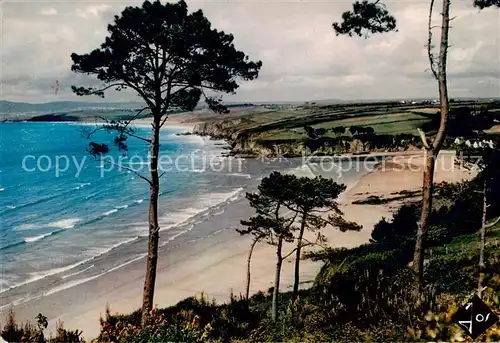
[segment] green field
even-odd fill
[[[300,140],[306,137],[304,126],[310,126],[316,129],[323,128],[328,130],[340,126],[348,127],[353,126],[372,127],[377,134],[388,134],[392,135],[404,133],[417,135],[417,129],[430,122],[440,109],[435,104],[423,103],[412,104],[395,102],[388,102],[384,103],[340,104],[323,106],[311,105],[304,105],[258,106],[247,108],[231,108],[231,114],[215,115],[206,112],[194,120],[208,122],[225,122],[231,132],[241,132],[260,140],[270,141],[275,140]],[[483,106],[488,106],[491,112],[500,111],[500,104],[483,101],[463,101],[451,104],[458,107],[465,106],[472,108],[479,108]],[[328,132],[326,136],[334,137],[334,133]]]

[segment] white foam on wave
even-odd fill
[[[102,213],[103,216],[107,216],[114,213],[118,212],[118,209],[113,209]]]
[[[191,218],[204,211],[208,209],[209,207],[205,208],[186,208],[182,210],[177,212],[173,212],[166,215],[159,219],[162,221],[170,223],[159,230],[164,231],[183,224],[187,223]]]
[[[225,211],[223,208],[222,210],[214,213],[213,215],[216,216],[223,214]]]
[[[37,272],[31,273],[31,277],[24,281],[13,285],[11,287],[0,290],[0,294],[7,291],[30,283],[43,279],[47,277],[52,276],[63,273],[93,260],[98,257],[103,255],[118,247],[122,245],[127,244],[139,239],[139,237],[134,237],[121,242],[120,242],[102,250],[96,250],[97,254],[93,256],[83,260],[67,266],[56,268],[41,272]]]
[[[42,224],[28,223],[22,224],[14,228],[17,231],[22,231],[33,230],[45,227],[48,227],[62,229],[67,229],[72,228],[82,219],[78,218],[71,218],[67,219],[64,219],[48,223],[49,224]],[[51,232],[46,234],[30,237],[25,238],[25,241],[30,243],[36,241],[49,235],[54,234]]]
[[[160,247],[162,247],[166,245],[177,238],[178,237],[190,231],[194,228],[194,225],[190,225],[187,229],[179,232],[171,237],[165,242],[160,245]]]
[[[102,273],[96,275],[81,279],[74,280],[69,282],[53,288],[42,295],[47,296],[64,290],[84,283],[98,278],[107,274],[123,267],[139,260],[148,255],[146,254],[142,254],[131,260],[119,265],[112,268]]]
[[[73,189],[78,190],[87,186],[91,185],[91,183],[84,183],[80,184]]]
[[[145,200],[143,199],[138,199],[140,200],[135,200],[135,203],[140,204]]]
[[[238,195],[240,194],[243,189],[244,188],[239,188],[235,190],[228,192],[214,192],[205,194],[200,196],[200,198],[202,202],[207,204],[208,205],[207,209],[209,208],[228,201],[232,201],[236,200]]]
[[[227,201],[233,201],[238,198],[238,196],[243,189],[244,188],[239,188],[230,192],[209,193],[200,197],[202,203],[209,205],[203,208],[186,208],[181,211],[168,214],[161,219],[167,218],[172,224],[168,225],[159,231],[168,230],[181,225],[188,223],[192,218],[201,213],[211,209]],[[190,225],[187,229],[180,232],[171,237],[164,243],[160,246],[164,246],[176,238],[193,229],[194,225],[199,224],[204,221],[196,221]],[[223,208],[213,215],[219,215],[225,212]],[[211,213],[207,212],[202,215],[204,217],[209,215]]]
[[[135,236],[135,237],[130,238],[102,249],[97,249],[95,250],[96,254],[93,258],[96,258],[105,254],[109,252],[114,249],[118,248],[118,247],[132,242],[135,241],[140,238],[139,236]]]
[[[16,231],[23,231],[36,229],[42,227],[38,224],[28,223],[26,224],[22,224],[16,227],[15,228]]]
[[[12,205],[7,205],[7,208],[10,209],[14,209],[17,207]]]
[[[80,271],[73,273],[63,276],[62,275],[62,279],[64,279],[74,276],[78,275],[94,267],[94,265],[92,265]]]
[[[204,145],[206,144],[206,140],[202,137],[197,135],[178,135],[175,133],[171,133],[173,134],[168,134],[167,137],[168,139],[172,139],[172,138],[181,140],[185,142],[198,144],[200,145]]]
[[[5,189],[6,188],[2,187],[1,186],[0,191],[4,191]]]
[[[113,209],[102,213],[103,216],[108,216],[119,211],[120,210],[127,209],[129,206],[130,205],[127,204],[123,205],[115,206],[115,208]],[[135,201],[135,203],[141,203],[142,201],[141,202]]]
[[[43,296],[47,296],[58,292],[78,285],[92,280],[104,275],[104,273],[100,274],[82,279],[74,280],[56,287],[52,288],[51,290],[44,293]]]
[[[229,173],[224,175],[231,176],[242,177],[247,179],[251,179],[251,175],[250,174],[240,173]]]
[[[13,285],[11,287],[4,289],[0,292],[0,294],[9,290],[28,284],[42,279],[47,277],[61,273],[74,268],[93,259],[95,257],[92,257],[76,263],[65,267],[55,268],[47,271],[31,273],[31,277],[24,281]]]
[[[77,223],[81,221],[81,219],[79,218],[67,218],[69,219],[64,219],[52,222],[46,225],[48,227],[53,227],[63,229],[68,229],[73,228],[76,224]]]
[[[210,237],[218,234],[223,232],[227,230],[227,228],[222,228],[224,229],[220,229],[216,231],[209,235]]]
[[[42,234],[37,236],[29,237],[25,237],[24,240],[27,243],[33,243],[42,239],[53,234],[53,232],[49,232],[49,233]]]

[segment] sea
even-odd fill
[[[128,151],[121,151],[113,144],[116,134],[102,129],[99,125],[70,122],[3,122],[0,126],[0,309],[86,282],[146,257],[148,229],[148,207],[149,185],[141,176],[148,177],[148,146],[143,140],[132,138],[127,139]],[[262,179],[274,170],[294,170],[298,175],[335,177],[341,182],[351,185],[368,171],[363,168],[352,168],[341,175],[332,169],[315,170],[305,165],[303,159],[270,158],[244,159],[225,155],[228,147],[226,142],[193,135],[186,135],[187,127],[166,126],[162,131],[160,141],[160,193],[159,197],[160,249],[183,246],[184,250],[204,239],[229,232],[233,235],[242,217],[251,214],[245,195],[248,191],[254,191]],[[108,144],[109,152],[104,158],[94,159],[87,150],[90,142]],[[150,125],[134,126],[134,134],[145,138],[151,134]]]

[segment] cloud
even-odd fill
[[[393,0],[386,5],[397,19],[399,32],[373,36],[366,40],[361,38],[336,37],[330,25],[340,19],[342,12],[350,8],[350,2],[282,1],[245,1],[231,2],[186,0],[191,11],[201,8],[216,28],[234,34],[236,47],[255,59],[263,60],[263,67],[258,80],[242,83],[235,96],[225,97],[234,101],[273,101],[329,99],[380,99],[414,97],[437,97],[437,86],[431,75],[425,46],[427,39],[428,4],[424,2],[402,2]],[[48,8],[46,2],[14,3],[3,3],[2,52],[1,50],[3,98],[30,101],[39,101],[55,98],[51,86],[57,78],[61,83],[58,99],[75,99],[70,90],[70,86],[79,82],[96,83],[93,79],[80,77],[70,71],[72,52],[85,53],[99,46],[105,38],[107,24],[128,5],[138,5],[134,1],[112,2],[80,1],[53,3]],[[499,96],[500,68],[500,45],[499,10],[489,9],[480,12],[467,1],[453,2],[452,15],[457,17],[452,21],[448,67],[451,96]],[[108,93],[109,100],[137,100],[136,96],[130,92]],[[440,1],[436,1],[433,25],[439,25]],[[434,39],[438,40],[439,30],[434,30]]]
[[[58,10],[54,8],[46,8],[42,9],[40,13],[43,15],[50,16],[55,15],[59,12],[56,11]]]
[[[96,5],[93,5],[87,6],[83,8],[77,8],[76,11],[76,15],[82,18],[97,17],[97,18],[101,17],[101,14],[107,12],[111,7],[110,5],[106,4],[100,4]]]

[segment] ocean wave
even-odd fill
[[[125,245],[135,241],[139,239],[140,238],[139,236],[135,236],[135,237],[130,238],[112,245],[108,247],[101,249],[95,250],[96,254],[93,258],[96,258],[101,256],[123,245]]]
[[[15,284],[8,288],[1,290],[0,294],[18,287],[37,281],[47,277],[55,275],[67,271],[87,262],[91,261],[94,257],[86,259],[71,265],[65,266],[66,267],[55,268],[47,271],[39,272],[32,273],[30,278],[22,282]]]
[[[163,196],[169,194],[173,192],[173,190],[168,190],[164,191],[161,191],[159,194],[159,196]]]
[[[74,276],[78,275],[94,267],[96,265],[92,265],[80,271],[66,275],[62,276],[62,279],[64,279]]]
[[[4,191],[5,189],[6,188],[2,187],[1,186],[0,191]]]
[[[81,265],[89,262],[101,256],[122,245],[127,244],[139,239],[139,237],[133,237],[104,249],[96,252],[97,254],[88,258],[70,265],[62,267],[52,269],[40,272],[30,273],[31,277],[24,281],[13,285],[0,291],[0,294],[13,289],[33,282],[38,281],[47,277],[52,276],[63,273],[70,270],[75,268]],[[24,244],[24,240],[23,242],[20,244]]]
[[[203,137],[196,135],[178,135],[175,133],[171,133],[173,134],[168,134],[166,138],[171,139],[181,140],[185,142],[198,144],[201,145],[206,145],[206,141]]]
[[[101,214],[93,218],[86,220],[82,225],[92,224],[106,217],[119,211],[120,210],[122,210],[126,209],[135,204],[141,204],[144,200],[142,199],[141,199],[133,201],[134,202],[130,204],[127,204],[115,206],[115,208],[101,213]]]
[[[26,243],[24,240],[20,240],[22,241],[16,241],[1,247],[0,246],[0,251],[3,250],[9,249],[17,246],[22,245]]]
[[[213,215],[216,216],[223,214],[225,211],[223,208],[222,210],[214,213]]]
[[[175,213],[170,213],[162,219],[168,219],[169,224],[161,231],[170,229],[184,225],[188,226],[172,235],[166,242],[162,243],[162,247],[171,242],[194,228],[194,224],[189,222],[194,217],[204,212],[217,211],[213,214],[220,214],[224,205],[238,198],[243,189],[242,187],[228,192],[219,192],[209,193],[198,197],[205,206],[187,208]],[[125,244],[128,244],[141,238],[141,236],[137,236],[125,240],[106,248],[97,250],[88,258],[70,265],[41,272],[32,273],[28,279],[20,283],[14,285],[6,289],[1,290],[1,293],[20,286],[51,276],[65,273],[81,265],[89,262]],[[50,294],[65,289],[101,276],[146,256],[142,255],[135,259],[113,268],[98,275],[87,278],[72,281],[49,291]],[[86,222],[81,222],[79,218],[70,218],[52,222],[52,227],[65,228],[73,227],[77,223],[83,226]],[[90,267],[61,277],[66,278],[80,274],[84,271],[90,269]],[[43,238],[37,237],[31,237],[31,243]],[[137,204],[142,203],[145,199],[138,199],[133,202]],[[24,241],[15,244],[24,244],[28,243]],[[113,210],[107,211],[118,211],[118,206]]]
[[[46,227],[50,227],[54,228],[65,229],[73,228],[76,224],[77,223],[81,221],[81,219],[79,218],[67,218],[69,219],[64,219],[48,223],[49,224],[29,223],[22,224],[20,225],[15,227],[14,230],[19,231],[23,231],[34,230]]]
[[[26,203],[15,206],[10,205],[6,207],[12,210],[17,210],[31,206],[40,204],[57,198],[73,192],[74,190],[75,189],[71,189],[56,194],[40,198],[40,199]]]
[[[27,243],[33,243],[42,239],[46,237],[50,236],[56,232],[54,231],[52,232],[51,232],[43,234],[37,236],[29,237],[25,237],[24,240]]]
[[[84,199],[87,200],[91,199],[101,194],[102,192],[99,191],[99,192],[92,193],[88,195],[86,195]]]
[[[252,178],[250,174],[240,173],[227,173],[229,174],[225,174],[223,175],[230,176],[243,177],[247,179],[251,179]]]
[[[207,217],[211,215],[221,215],[224,211],[224,205],[235,200],[243,190],[243,188],[239,188],[233,191],[222,193],[208,193],[205,197],[201,197],[203,203],[203,200],[207,201],[207,206],[203,208],[186,208],[178,212],[171,213],[167,216],[162,217],[161,219],[167,217],[172,224],[168,225],[159,231],[171,230],[173,228],[188,224],[191,221],[198,215],[202,214],[201,217]],[[189,232],[194,226],[203,222],[203,220],[192,222],[188,229],[180,232],[173,236],[166,242],[160,246],[165,246],[169,242],[185,233]],[[220,211],[213,213],[209,212],[217,209]]]
[[[28,224],[22,224],[14,228],[14,230],[19,231],[23,231],[36,229],[42,227],[40,224],[26,223]]]
[[[97,275],[81,279],[75,280],[69,282],[55,287],[48,291],[44,293],[43,292],[43,296],[47,296],[58,292],[67,289],[81,284],[92,280],[104,275],[104,273],[102,273]]]
[[[21,241],[17,241],[6,245],[0,248],[0,250],[5,250],[17,246],[28,243],[33,243],[38,241],[46,237],[57,234],[67,229],[73,228],[76,223],[80,221],[80,218],[71,218],[67,219],[63,219],[43,225],[37,224],[23,224],[15,228],[15,229],[19,231],[23,231],[30,230],[42,227],[48,227],[57,228],[60,230],[55,230],[48,233],[30,237],[26,237]]]
[[[103,216],[107,216],[114,213],[118,212],[118,209],[113,209],[102,213]]]
[[[98,278],[107,274],[123,267],[139,260],[148,255],[146,254],[142,254],[137,257],[131,260],[114,267],[102,273],[96,275],[81,279],[74,280],[64,284],[57,286],[46,292],[42,295],[47,296],[64,290],[84,283]]]
[[[83,183],[79,185],[74,188],[76,190],[78,190],[87,186],[91,185],[91,183]]]
[[[165,242],[160,245],[160,247],[162,247],[166,245],[174,240],[180,236],[190,231],[194,228],[194,225],[190,225],[187,229],[184,230],[179,232],[171,237]]]
[[[170,223],[159,231],[164,231],[174,227],[180,226],[180,225],[184,224],[192,218],[201,213],[207,210],[209,207],[204,208],[185,208],[176,212],[172,212],[160,218],[160,221]]]
[[[68,219],[63,219],[52,222],[51,222],[45,226],[49,227],[53,227],[63,229],[69,229],[74,227],[77,223],[81,221],[81,219],[79,218],[66,218]]]
[[[115,213],[119,211],[119,210],[123,210],[129,208],[130,205],[128,204],[124,204],[126,205],[119,205],[114,207],[116,208],[113,209],[102,213],[102,216],[107,216]],[[139,203],[136,201],[134,201],[134,203]]]
[[[227,230],[227,228],[222,228],[224,229],[220,229],[214,232],[207,236],[207,237],[211,237],[223,232]]]

